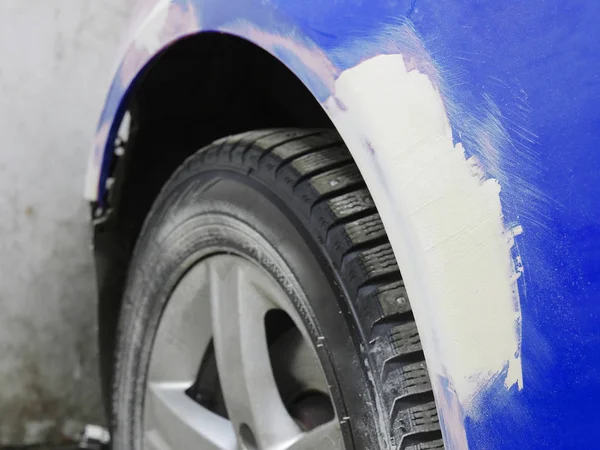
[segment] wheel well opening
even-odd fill
[[[130,215],[135,209],[138,228],[163,184],[177,167],[189,156],[202,147],[221,137],[255,129],[284,127],[303,128],[333,128],[332,123],[315,98],[297,77],[277,59],[261,48],[243,39],[230,35],[210,32],[198,34],[181,40],[166,49],[153,60],[139,77],[128,99],[127,111],[131,114],[131,124],[124,157],[114,163],[111,176],[115,181],[106,201],[114,212]]]
[[[112,182],[104,200],[109,212],[95,227],[94,240],[99,292],[99,308],[101,364],[105,393],[109,392],[112,359],[118,316],[128,263],[143,222],[162,186],[181,163],[200,148],[221,137],[255,129],[281,127],[308,128],[334,128],[328,117],[312,94],[292,72],[268,52],[242,38],[220,33],[202,33],[182,39],[168,47],[153,59],[137,78],[127,98],[126,109],[132,118],[122,157],[114,157],[109,175]]]

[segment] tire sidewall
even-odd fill
[[[151,211],[139,239],[131,264],[120,318],[113,392],[113,445],[116,450],[142,448],[143,402],[148,367],[155,334],[163,311],[174,288],[187,271],[203,258],[215,253],[233,253],[252,260],[269,272],[286,292],[296,308],[315,345],[329,384],[347,448],[374,448],[378,433],[376,400],[369,389],[369,381],[363,369],[358,348],[360,340],[337,276],[316,240],[311,236],[310,228],[293,208],[294,200],[274,193],[270,187],[256,179],[233,171],[200,171],[168,185]]]

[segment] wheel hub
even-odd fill
[[[317,448],[327,438],[328,448],[343,448],[340,427],[331,401],[328,385],[311,339],[297,311],[284,291],[263,268],[239,256],[219,254],[204,259],[185,274],[172,294],[163,313],[154,342],[147,379],[144,412],[144,447],[151,449],[207,448],[222,449],[258,449]]]

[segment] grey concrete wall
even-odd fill
[[[93,270],[88,241],[87,208],[82,196],[86,160],[121,36],[125,29],[134,0],[0,0],[0,445],[62,439],[78,431],[80,425],[87,422],[97,423],[102,420],[97,377]]]

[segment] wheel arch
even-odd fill
[[[103,185],[99,190],[100,197],[92,204],[95,254],[99,296],[98,306],[101,367],[104,389],[108,393],[118,312],[129,261],[138,235],[148,212],[161,187],[180,164],[199,149],[221,137],[255,129],[278,127],[309,128],[334,128],[326,113],[312,94],[296,76],[278,60],[257,45],[231,34],[200,32],[179,40],[165,48],[148,62],[135,78],[123,97],[112,127],[119,130],[115,138],[107,140],[106,151],[109,156],[101,178]]]

